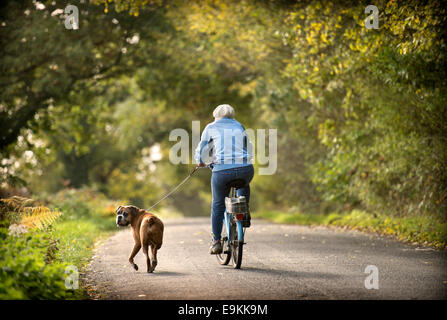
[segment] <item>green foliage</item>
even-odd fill
[[[62,216],[50,225],[40,230],[22,230],[26,232],[17,232],[16,228],[0,227],[0,299],[77,299],[85,297],[82,279],[80,279],[80,288],[76,290],[70,290],[65,287],[65,280],[67,276],[65,272],[67,266],[76,266],[81,272],[92,255],[92,249],[97,241],[110,234],[112,230],[116,230],[115,217],[115,211],[118,202],[107,199],[103,194],[87,189],[81,190],[63,190],[57,194],[49,195],[42,200],[47,202],[49,207],[62,211]],[[7,202],[16,207],[25,203],[30,203],[16,197],[14,201]],[[2,227],[9,224],[2,220]]]
[[[73,190],[75,189],[65,189],[56,194],[52,195],[50,200],[51,205],[61,211],[63,215],[50,231],[50,235],[52,239],[57,239],[59,249],[56,253],[56,259],[76,266],[81,270],[89,261],[95,242],[111,234],[111,232],[116,230],[115,215],[116,208],[120,202],[107,199],[103,194],[89,189]]]
[[[124,11],[128,11],[130,15],[138,16],[141,9],[146,6],[154,7],[158,7],[162,4],[162,0],[134,0],[130,1],[126,0],[113,0],[113,7],[117,12]],[[112,0],[94,0],[95,3],[102,4],[105,6],[104,12],[109,12],[109,5],[112,1]]]
[[[136,20],[127,14],[112,13],[108,15],[98,6],[85,1],[75,4],[78,6],[82,25],[78,30],[67,30],[64,26],[65,15],[57,14],[57,10],[63,10],[67,4],[55,1],[44,1],[43,8],[37,8],[34,1],[8,1],[4,6],[0,17],[2,21],[1,30],[2,34],[0,45],[2,52],[0,59],[2,70],[0,81],[2,88],[0,95],[0,124],[3,129],[0,138],[0,151],[8,156],[11,146],[24,128],[36,129],[37,120],[47,126],[52,123],[46,112],[56,106],[66,105],[65,112],[70,110],[72,98],[82,91],[84,97],[89,95],[89,89],[95,91],[103,78],[120,75],[138,67],[138,61],[130,58],[134,52],[142,48],[130,40],[136,33]],[[147,12],[139,17],[153,21],[149,31],[143,31],[150,26],[140,22],[138,29],[142,38],[149,39],[159,26],[164,24],[156,12]],[[82,106],[74,105],[74,111]]]
[[[30,232],[25,235],[17,236],[8,235],[8,230],[0,227],[0,299],[68,299],[77,297],[77,294],[72,290],[67,290],[65,286],[65,267],[69,264],[52,261],[48,263],[48,255],[51,249],[50,243],[48,238],[44,233],[38,232]]]
[[[447,188],[446,170],[447,156],[446,140],[447,132],[445,75],[445,9],[439,4],[414,1],[410,4],[394,2],[381,2],[377,4],[383,15],[380,19],[381,25],[378,31],[365,29],[361,13],[363,8],[361,4],[347,7],[341,4],[326,4],[316,1],[289,14],[287,22],[291,29],[284,33],[284,39],[293,51],[293,57],[288,60],[286,75],[292,79],[302,98],[310,102],[314,109],[312,116],[308,118],[308,123],[318,130],[319,141],[325,148],[318,161],[310,165],[311,179],[325,200],[338,205],[360,206],[370,211],[386,212],[397,214],[421,214],[429,212],[445,217]]]

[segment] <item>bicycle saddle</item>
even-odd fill
[[[246,186],[246,182],[242,179],[236,179],[227,183],[227,186],[231,188],[232,187],[238,189],[242,188]]]

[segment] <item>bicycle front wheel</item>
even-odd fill
[[[231,258],[231,250],[229,246],[228,245],[228,238],[226,234],[225,228],[224,228],[221,240],[223,252],[219,254],[216,255],[216,257],[218,261],[221,265],[228,265],[229,262]]]
[[[240,269],[242,261],[243,251],[243,242],[239,241],[238,237],[237,226],[236,224],[233,224],[231,228],[231,242],[230,240],[231,248],[231,254],[232,258],[233,266],[236,269]]]

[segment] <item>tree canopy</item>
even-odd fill
[[[97,0],[73,3],[79,7],[79,30],[67,30],[64,25],[66,3],[59,1],[9,1],[2,5],[0,16],[1,73],[0,78],[0,140],[2,189],[22,180],[32,192],[55,191],[64,187],[94,186],[112,197],[125,198],[140,206],[147,205],[183,178],[191,167],[169,164],[169,132],[176,128],[191,130],[191,121],[200,119],[202,128],[212,119],[211,112],[218,104],[229,103],[235,107],[237,119],[248,128],[278,128],[278,169],[274,175],[256,176],[253,182],[253,207],[283,207],[312,212],[350,209],[360,207],[368,211],[399,215],[414,214],[434,214],[446,217],[447,208],[446,9],[441,2],[414,1],[375,1],[379,12],[379,29],[365,28],[365,4],[354,1],[221,1]],[[201,171],[190,185],[170,200],[173,205],[199,213],[207,213],[209,197],[209,175]],[[158,147],[163,158],[156,157]]]

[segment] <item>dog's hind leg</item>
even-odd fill
[[[154,271],[156,266],[157,266],[157,246],[155,244],[151,244],[151,256],[152,262],[151,267],[149,272],[153,272]]]
[[[141,244],[138,242],[136,242],[130,256],[129,257],[129,262],[135,270],[138,270],[138,266],[134,263],[134,258],[135,256],[139,251],[141,247]]]
[[[143,250],[144,255],[145,253],[147,264],[147,272],[150,273],[152,272],[151,267],[151,263],[148,250],[148,243],[144,243],[142,244]]]
[[[143,251],[144,255],[146,256],[147,268],[147,272],[149,273],[151,272],[150,267],[150,259],[148,249],[149,244],[148,233],[148,226],[147,221],[143,221],[143,222],[140,228],[140,236],[141,244]]]

